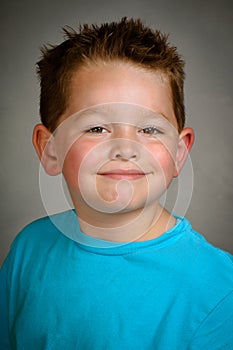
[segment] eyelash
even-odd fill
[[[100,134],[101,134],[109,132],[105,127],[99,126],[95,126],[90,128],[84,131],[87,133]],[[140,130],[139,129],[139,133],[143,133],[149,135],[153,135],[162,134],[162,132],[158,129],[155,127],[147,127]]]
[[[152,135],[153,137],[153,135],[162,134],[162,132],[158,129],[155,127],[147,127],[142,129],[141,128],[140,133],[144,133],[148,135]],[[145,132],[146,130],[150,132]]]
[[[100,126],[96,126],[92,127],[84,132],[89,133],[102,134],[104,130],[104,133],[109,131],[105,128]]]

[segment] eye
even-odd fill
[[[145,134],[150,135],[154,136],[153,135],[161,134],[161,131],[155,127],[147,127],[142,129],[138,132]]]
[[[97,134],[107,133],[109,131],[105,128],[100,126],[96,126],[91,128],[85,131],[88,133],[92,133]]]

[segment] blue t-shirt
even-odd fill
[[[16,237],[9,254],[1,270],[0,281],[0,349],[45,350],[114,350],[204,350],[233,349],[233,275],[232,258],[230,254],[212,246],[199,234],[193,230],[189,222],[181,217],[176,226],[159,237],[149,241],[121,244],[109,247],[100,245],[100,241],[92,239],[92,244],[75,240],[62,233],[50,218],[46,217],[38,220],[29,225]],[[66,212],[55,216],[68,228],[71,212]]]

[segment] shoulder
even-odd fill
[[[56,238],[62,234],[65,229],[70,223],[73,218],[73,211],[72,210],[63,212],[49,216],[42,217],[30,223],[21,230],[14,240],[17,244],[26,240],[30,238],[30,240],[36,239],[40,239],[42,238],[47,240]]]
[[[189,221],[185,218],[180,218],[180,221],[177,226],[176,229],[178,233],[176,242],[170,247],[168,259],[175,270],[176,275],[188,285],[189,285],[191,290],[194,285],[195,285],[197,289],[192,291],[198,295],[203,291],[208,294],[217,294],[220,298],[230,292],[233,288],[233,258],[231,254],[213,245],[207,241],[203,235],[194,230]]]
[[[69,219],[69,212],[64,212],[48,217],[44,217],[36,220],[32,222],[26,226],[18,233],[16,237],[12,243],[11,248],[6,261],[9,264],[13,263],[14,265],[17,261],[18,265],[24,263],[37,260],[35,259],[46,255],[52,249],[54,250],[63,249],[66,244],[70,241],[66,236],[62,234],[61,226],[67,226],[67,222]]]
[[[209,267],[216,269],[216,271],[223,268],[224,267],[228,268],[232,270],[233,268],[233,255],[228,252],[223,250],[207,241],[205,237],[201,234],[196,231],[192,228],[191,231],[192,235],[191,240],[192,243],[195,248],[195,255],[199,258],[201,259],[202,263]]]
[[[184,218],[181,223],[180,230],[183,231],[182,237],[177,244],[176,258],[177,262],[177,267],[180,274],[185,283],[190,286],[190,291],[199,298],[203,298],[210,302],[210,304],[215,305],[233,290],[233,256],[228,252],[224,251],[208,242],[203,235],[194,230],[188,220]],[[192,289],[194,285],[196,289]]]
[[[215,246],[207,241],[203,234],[197,232],[186,218],[181,218],[180,217],[181,221],[177,228],[181,232],[182,236],[181,244],[184,256],[189,260],[190,264],[205,265],[205,268],[218,269],[218,267],[228,266],[229,268],[233,269],[233,257],[230,253],[219,248]]]
[[[34,242],[34,241],[38,243],[45,239],[46,239],[46,241],[52,240],[58,236],[59,235],[59,231],[53,223],[52,218],[52,217],[47,216],[38,219],[30,223],[23,228],[17,235],[13,242],[12,246],[26,244],[30,242]]]
[[[198,268],[198,272],[202,278],[202,284],[206,286],[206,288],[214,288],[217,292],[217,290],[222,291],[226,290],[226,294],[227,293],[233,290],[233,257],[230,253],[223,250],[215,246],[210,243],[201,235],[197,232],[193,230],[192,233],[192,239],[191,241],[193,245],[193,262]]]
[[[231,346],[233,340],[229,333],[232,328],[233,316],[232,309],[233,311],[233,256],[229,253],[209,243],[202,234],[193,229],[191,225],[187,219],[182,218],[178,228],[181,239],[177,240],[176,249],[176,275],[179,283],[184,290],[186,288],[187,295],[190,299],[192,306],[196,311],[197,319],[197,323],[189,349],[198,349],[202,348],[209,349],[221,349],[226,347],[220,347],[230,341]]]

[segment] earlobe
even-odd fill
[[[194,142],[194,132],[192,128],[184,128],[181,132],[179,137],[179,141],[177,149],[176,158],[176,163],[175,161],[176,168],[173,177],[177,177],[182,169],[188,156],[192,146]]]
[[[52,175],[50,176],[55,176],[61,173],[61,170],[58,158],[56,152],[54,140],[52,133],[42,124],[37,124],[34,128],[33,133],[32,140],[34,147],[41,162],[47,174]]]

